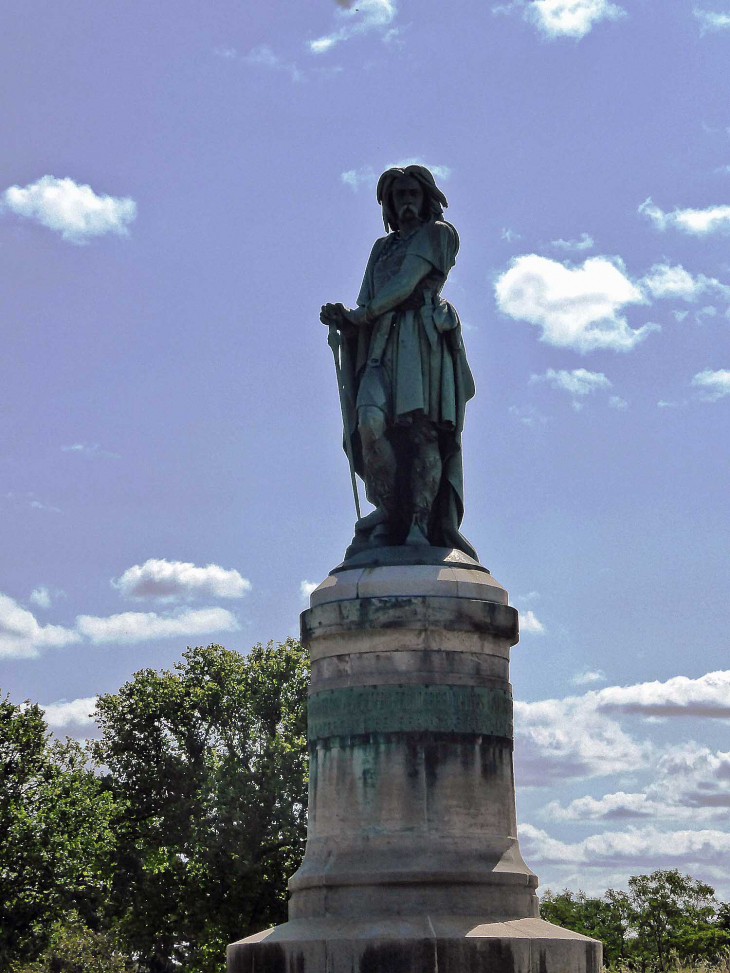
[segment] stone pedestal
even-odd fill
[[[362,554],[340,565],[312,594],[310,609],[302,614],[302,640],[311,653],[312,673],[309,701],[310,793],[307,849],[301,868],[290,880],[289,922],[228,947],[228,973],[554,973],[594,973],[601,965],[601,944],[538,919],[537,877],[523,861],[517,842],[512,754],[512,700],[508,669],[510,647],[518,641],[518,620],[505,591],[482,566],[457,550],[397,548]]]

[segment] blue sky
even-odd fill
[[[256,641],[295,634],[307,589],[341,559],[354,522],[332,364],[317,310],[324,301],[354,302],[372,241],[383,232],[373,187],[384,167],[415,159],[434,168],[462,246],[445,293],[460,311],[478,391],[468,410],[464,440],[466,499],[465,532],[522,613],[523,637],[513,654],[521,842],[543,885],[601,891],[649,868],[677,866],[713,883],[730,899],[730,741],[728,428],[730,424],[730,8],[726,0],[529,0],[498,3],[373,0],[295,4],[9,0],[4,9],[0,240],[4,346],[1,389],[0,684],[15,699],[42,702],[57,732],[84,736],[95,693],[112,691],[141,666],[170,667],[186,645],[216,641],[244,652]]]

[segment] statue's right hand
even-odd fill
[[[344,306],[340,303],[336,304],[332,303],[327,303],[321,307],[320,320],[324,325],[328,326],[333,325],[340,328],[344,322],[343,318]]]

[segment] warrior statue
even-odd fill
[[[458,313],[440,294],[460,247],[457,231],[442,215],[448,203],[429,170],[419,165],[388,169],[380,178],[376,189],[387,234],[374,242],[355,309],[331,303],[322,306],[320,320],[330,327],[337,365],[343,413],[345,446],[353,473],[359,474],[365,482],[367,498],[377,509],[357,522],[349,555],[362,548],[392,545],[431,545],[458,549],[475,558],[477,553],[459,531],[463,513],[463,480],[461,440],[466,402],[474,395],[474,383],[465,355]]]

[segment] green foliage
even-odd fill
[[[113,934],[105,931],[97,932],[90,929],[75,913],[54,924],[50,934],[50,942],[40,957],[35,961],[11,966],[10,973],[133,973],[136,966],[126,955]]]
[[[567,890],[555,895],[548,890],[541,898],[540,915],[545,920],[602,941],[604,945],[604,963],[614,965],[628,958],[629,952],[627,941],[629,935],[631,910],[626,893],[611,890],[602,898],[589,898],[582,891],[575,894]]]
[[[121,810],[110,793],[104,792],[99,781],[87,764],[85,750],[75,741],[52,741],[38,705],[16,706],[6,698],[0,701],[0,890],[0,970],[8,967],[10,960],[36,956],[48,943],[56,919],[74,909],[90,921],[108,894],[114,839],[114,824]]]
[[[93,745],[94,758],[107,769],[101,781],[116,800],[126,800],[126,811],[117,828],[117,859],[109,907],[144,970],[163,973],[181,964],[186,973],[219,973],[228,942],[286,919],[286,881],[300,863],[305,840],[307,795],[306,696],[309,673],[305,653],[298,643],[290,638],[283,643],[256,646],[245,657],[216,645],[187,650],[173,671],[142,670],[115,694],[99,697],[97,715],[103,737]]]
[[[307,796],[306,699],[309,672],[306,655],[297,641],[255,646],[245,657],[216,645],[188,649],[172,671],[142,670],[115,693],[99,697],[97,717],[102,737],[85,747],[73,741],[53,741],[38,706],[0,701],[0,969],[15,973],[221,973],[227,943],[286,919],[286,880],[299,867],[304,848]],[[651,973],[688,970],[709,973],[715,964],[730,973],[730,905],[717,903],[712,887],[671,869],[630,878],[628,892],[611,890],[597,899],[578,893],[544,894],[541,905],[542,918],[603,941],[608,967]]]
[[[716,902],[713,887],[673,870],[657,870],[650,875],[635,876],[629,879],[629,892],[610,890],[601,898],[589,898],[582,893],[574,894],[566,890],[557,895],[548,892],[542,897],[540,910],[542,918],[604,942],[604,962],[611,967],[625,967],[645,971],[665,971],[675,968],[677,963],[718,962],[730,949],[730,911],[728,906]]]
[[[629,880],[629,895],[634,914],[633,922],[636,931],[635,952],[642,969],[649,967],[664,971],[670,967],[673,952],[681,959],[704,955],[717,947],[713,933],[720,931],[720,939],[725,939],[721,931],[712,928],[717,906],[713,887],[682,875],[676,870],[666,870],[633,877]],[[730,947],[730,936],[723,942]]]

